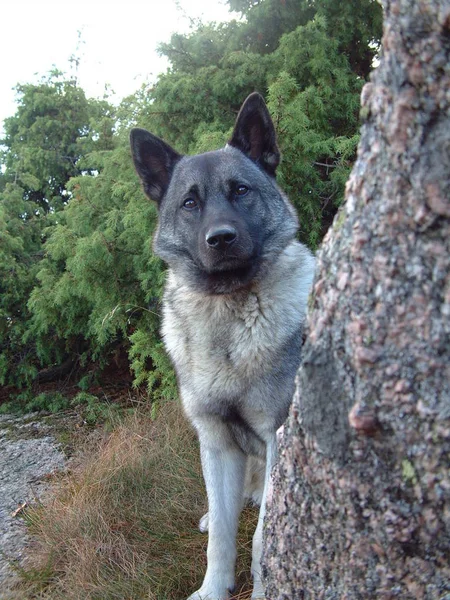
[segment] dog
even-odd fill
[[[253,598],[264,598],[260,564],[266,495],[271,469],[276,459],[276,432],[286,419],[294,390],[294,379],[299,363],[307,301],[314,274],[315,262],[313,254],[296,239],[298,222],[295,210],[276,183],[275,176],[280,159],[274,126],[262,96],[255,92],[246,99],[237,117],[231,139],[223,149],[192,156],[182,156],[162,140],[143,129],[132,129],[131,144],[133,160],[145,192],[158,206],[158,225],[154,239],[154,251],[169,265],[163,301],[163,339],[175,368],[184,411],[198,433],[202,466],[208,500],[208,513],[200,520],[200,530],[208,530],[207,569],[202,585],[188,600],[224,600],[230,597],[235,584],[236,536],[240,511],[246,498],[251,498],[261,504],[252,549]]]

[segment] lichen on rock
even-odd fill
[[[303,352],[292,409],[280,443],[280,461],[274,472],[273,487],[266,522],[264,565],[269,599],[442,599],[450,590],[449,552],[450,546],[450,159],[450,7],[445,0],[386,0],[382,58],[361,96],[364,119],[357,161],[347,184],[346,204],[326,237],[318,257],[318,269],[308,320],[309,334]]]

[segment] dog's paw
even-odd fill
[[[218,592],[217,590],[205,589],[203,585],[202,588],[193,594],[189,596],[187,600],[228,600],[231,596],[231,591],[227,590],[224,592]]]
[[[234,579],[233,574],[226,574],[215,571],[214,573],[208,572],[200,589],[190,596],[187,600],[228,600],[232,595],[232,590],[234,590]]]
[[[204,533],[208,532],[209,526],[209,512],[207,512],[200,520],[198,525],[200,532]]]
[[[208,600],[208,597],[201,595],[201,594],[200,590],[196,592],[188,597],[187,600]]]
[[[196,592],[188,597],[187,600],[208,600],[208,597],[202,595],[200,590]]]
[[[263,490],[257,489],[252,492],[251,496],[246,498],[247,502],[250,506],[259,507],[261,506],[263,495]]]
[[[254,583],[251,598],[251,600],[264,599],[265,599],[265,595],[262,584],[261,579],[260,581],[259,577],[254,579]]]
[[[265,595],[262,583],[261,576],[261,570],[260,561],[253,558],[252,562],[251,571],[253,582],[253,587],[252,591],[251,600],[264,599]]]

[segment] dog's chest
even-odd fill
[[[181,387],[192,386],[201,394],[213,394],[231,397],[240,395],[273,368],[275,361],[280,359],[280,350],[298,329],[302,318],[298,304],[292,299],[284,299],[281,303],[275,290],[258,293],[252,292],[240,293],[232,296],[206,297],[184,294],[178,289],[165,307],[163,331],[166,346],[176,367]]]
[[[242,338],[247,334],[253,334],[262,339],[266,333],[267,319],[267,314],[272,312],[271,299],[261,300],[257,293],[251,292],[248,294],[224,300],[223,306],[219,307],[219,319],[223,314],[225,321],[227,321],[231,328],[230,332],[231,336],[230,343],[233,347],[235,343],[242,342]]]
[[[216,331],[212,328],[210,337],[208,341],[208,355],[216,355],[216,360],[223,362],[223,358],[230,368],[249,375],[263,368],[274,339],[274,329],[278,330],[276,316],[270,298],[263,299],[254,293],[250,293],[242,299],[237,298],[229,300],[222,306],[218,310],[217,318],[212,318]]]

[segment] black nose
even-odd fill
[[[214,249],[223,250],[232,245],[235,241],[237,237],[237,232],[235,228],[229,225],[213,227],[207,232],[206,237],[206,242],[209,247]]]

